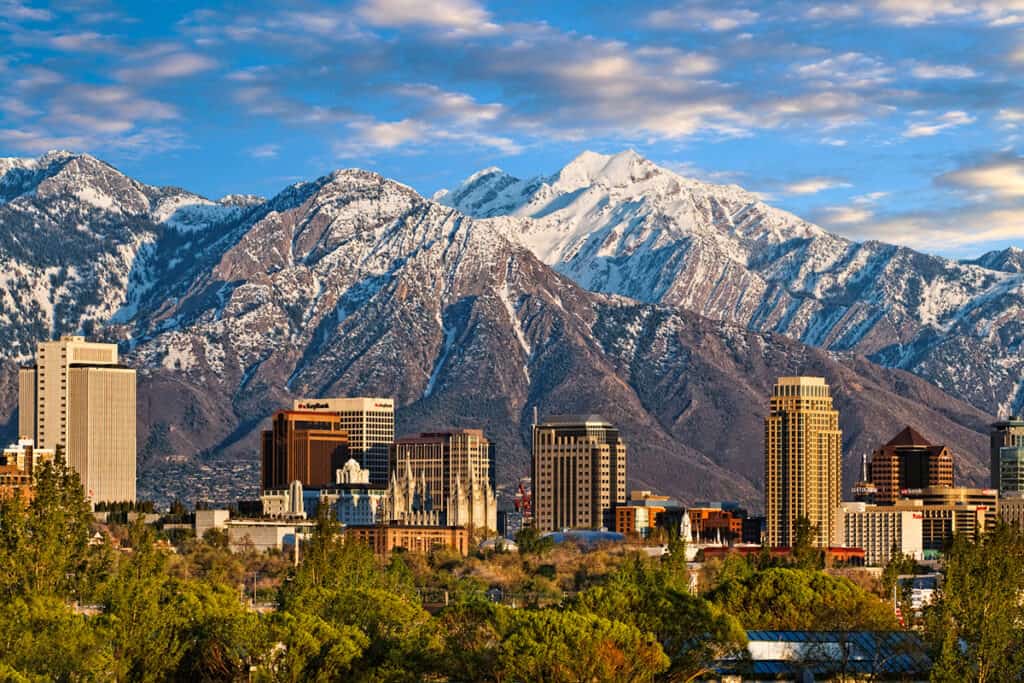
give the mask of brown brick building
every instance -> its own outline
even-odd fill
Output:
[[[305,488],[321,488],[335,483],[335,471],[343,466],[348,458],[348,435],[341,425],[341,416],[336,413],[290,410],[279,410],[272,417],[272,430],[262,431],[261,464],[261,486],[263,491],[286,489],[292,481],[299,480]]]
[[[467,529],[461,526],[449,527],[415,526],[394,524],[366,526],[347,526],[344,531],[346,542],[350,540],[366,544],[372,548],[374,553],[379,556],[386,556],[397,548],[416,553],[427,553],[437,548],[447,547],[457,550],[463,557],[469,554],[469,541]]]
[[[932,444],[913,428],[908,426],[886,444],[874,452],[870,465],[871,482],[876,486],[875,501],[879,504],[894,504],[901,496],[901,491],[908,489],[923,489],[931,487],[952,487],[954,480],[953,455],[946,446]]]

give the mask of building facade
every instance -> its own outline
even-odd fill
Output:
[[[932,444],[916,430],[907,426],[889,442],[875,451],[870,462],[870,477],[875,489],[875,502],[879,504],[891,504],[901,497],[901,491],[908,489],[922,489],[930,487],[952,487],[954,482],[954,462],[953,455],[946,446]]]
[[[441,432],[423,433],[398,439],[394,444],[392,457],[393,471],[386,498],[387,518],[392,521],[497,530],[497,499],[491,483],[493,449],[482,431],[474,428]]]
[[[766,543],[771,547],[792,547],[794,540],[798,519],[805,518],[818,529],[817,546],[828,547],[834,532],[841,496],[841,455],[842,435],[828,386],[822,377],[781,377],[773,388],[769,414],[765,420],[765,504],[767,523]]]
[[[884,566],[893,558],[893,550],[919,561],[924,559],[923,530],[923,513],[918,509],[896,509],[890,506],[871,505],[861,502],[843,502],[838,517],[836,537],[843,547],[860,548],[865,551],[865,562],[867,566]]]
[[[342,427],[341,417],[336,413],[295,410],[276,411],[272,419],[272,429],[262,432],[261,463],[261,491],[284,490],[294,481],[300,481],[305,488],[316,489],[334,484],[337,470],[348,460],[348,434]]]
[[[351,398],[307,398],[294,401],[293,410],[336,413],[340,418],[340,428],[348,434],[349,456],[370,472],[370,483],[383,487],[387,485],[390,471],[389,464],[390,447],[395,437],[395,423],[394,400],[390,398],[355,397]]]
[[[999,503],[999,516],[1005,523],[1019,527],[1024,529],[1024,494],[1011,494],[1000,498]]]
[[[533,428],[532,470],[532,503],[534,524],[540,531],[554,531],[566,528],[614,528],[613,508],[626,502],[626,481],[627,447],[618,430],[608,421],[597,415],[570,416],[552,417]]]
[[[999,492],[1001,496],[1010,496],[1024,493],[1024,445],[1017,446],[1003,446],[1000,450]]]
[[[438,548],[453,548],[465,557],[469,552],[469,535],[465,527],[404,525],[398,524],[385,524],[369,526],[349,526],[344,529],[345,542],[358,542],[369,546],[377,556],[385,557],[397,549],[403,549],[409,552],[426,554]]]
[[[1003,491],[1000,480],[1001,464],[1001,448],[1006,447],[1024,446],[1024,416],[1012,416],[1008,419],[991,424],[990,439],[990,465],[991,487],[998,491]]]
[[[136,499],[136,372],[119,365],[117,345],[86,342],[82,336],[67,335],[56,341],[38,343],[34,366],[19,369],[19,429],[22,438],[32,439],[39,449],[63,452],[66,463],[75,469],[81,478],[86,496],[94,503],[132,501]]]

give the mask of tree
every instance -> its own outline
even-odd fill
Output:
[[[154,532],[139,519],[130,528],[131,553],[105,587],[103,604],[104,612],[99,622],[113,649],[115,664],[113,677],[117,680],[148,681],[162,681],[179,666],[185,647],[181,640],[184,623],[182,615],[175,609],[173,600],[176,590],[167,574],[164,554],[153,546]]]
[[[112,665],[112,652],[109,646],[90,625],[86,617],[74,614],[61,599],[51,596],[30,596],[24,599],[19,597],[0,605],[0,623],[4,624],[0,632],[0,680],[101,680],[107,677]]]
[[[313,614],[294,614],[282,611],[274,616],[271,628],[274,640],[280,645],[273,649],[266,666],[258,670],[255,680],[265,680],[293,683],[308,681],[326,682],[344,680],[351,671],[352,664],[369,644],[369,639],[356,627],[334,625]]]
[[[831,576],[820,571],[791,568],[772,568],[752,573],[747,578],[726,580],[707,595],[709,599],[737,618],[746,629],[790,630],[894,630],[897,625],[890,605],[844,578]]]
[[[246,609],[235,591],[228,587],[208,580],[198,581],[178,581],[173,610],[179,614],[188,616],[179,629],[182,646],[182,654],[174,676],[176,680],[220,681],[243,679],[251,667],[259,664],[270,648],[266,626],[256,614]]]
[[[551,683],[586,681],[611,681],[632,682],[649,681],[669,667],[669,661],[652,635],[643,633],[636,627],[590,614],[550,609],[538,610],[511,610],[498,655],[498,664],[502,680],[525,681],[543,681]]]
[[[83,571],[87,562],[89,533],[92,514],[83,496],[80,480],[76,472],[65,465],[61,457],[40,467],[36,474],[35,494],[30,503],[18,495],[0,502],[0,577],[0,597],[44,595],[72,596],[80,580],[85,578]]]
[[[975,681],[979,682],[1019,680],[1024,666],[1024,603],[1020,600],[1024,587],[1024,538],[1017,528],[1001,525],[974,541],[959,534],[953,541],[946,556],[944,582],[939,590],[937,599],[925,612],[926,635],[932,647],[935,662],[933,681]]]
[[[795,566],[804,569],[820,569],[824,567],[824,553],[817,545],[820,532],[820,527],[811,523],[807,517],[798,517],[795,523],[794,530],[794,539],[791,551]]]
[[[738,620],[704,599],[688,593],[688,577],[671,574],[667,566],[656,567],[638,558],[625,564],[610,577],[606,584],[588,589],[579,595],[574,605],[577,610],[625,622],[644,632],[652,632],[671,662],[666,678],[673,681],[686,681],[709,672],[714,662],[725,657],[742,657],[746,652],[746,635]]]
[[[548,536],[542,536],[541,532],[533,526],[522,528],[516,535],[515,540],[520,554],[525,555],[533,554],[538,555],[543,555],[554,547],[554,541]]]

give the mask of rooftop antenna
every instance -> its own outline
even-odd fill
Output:
[[[536,427],[538,423],[538,409],[536,405],[534,405],[533,408],[533,418],[532,427]]]
[[[861,481],[866,482],[870,481],[868,477],[868,457],[865,451],[862,455],[862,462]]]

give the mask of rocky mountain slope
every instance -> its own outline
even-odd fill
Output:
[[[476,217],[521,217],[514,234],[546,263],[591,290],[676,306],[763,332],[778,332],[823,349],[859,352],[883,365],[908,370],[988,412],[1006,414],[1024,407],[1024,278],[1019,250],[1012,248],[962,263],[879,242],[853,243],[767,204],[743,188],[710,184],[682,177],[629,151],[610,156],[585,152],[556,174],[520,180],[492,167],[474,175],[452,192],[438,194],[439,201]]]
[[[965,482],[983,481],[988,415],[906,372],[885,369],[854,353],[821,351],[775,333],[759,333],[682,309],[588,291],[543,263],[514,236],[527,221],[519,218],[476,220],[376,174],[351,169],[289,187],[272,199],[228,198],[215,203],[179,189],[146,187],[87,155],[53,154],[38,160],[6,161],[0,187],[11,187],[0,207],[0,256],[18,276],[0,280],[0,327],[11,341],[0,369],[0,424],[13,431],[17,361],[26,359],[36,338],[77,330],[121,342],[126,362],[139,368],[141,491],[150,495],[196,497],[252,495],[256,483],[257,433],[271,412],[299,395],[392,395],[399,402],[399,432],[446,426],[483,426],[499,446],[499,478],[506,482],[527,473],[529,420],[534,405],[543,413],[601,412],[620,425],[631,446],[631,483],[694,499],[729,497],[760,508],[762,423],[771,384],[779,374],[822,373],[833,385],[846,434],[848,484],[852,483],[859,453],[883,442],[908,422],[961,453],[957,475]],[[222,487],[207,486],[215,468],[230,473]]]

